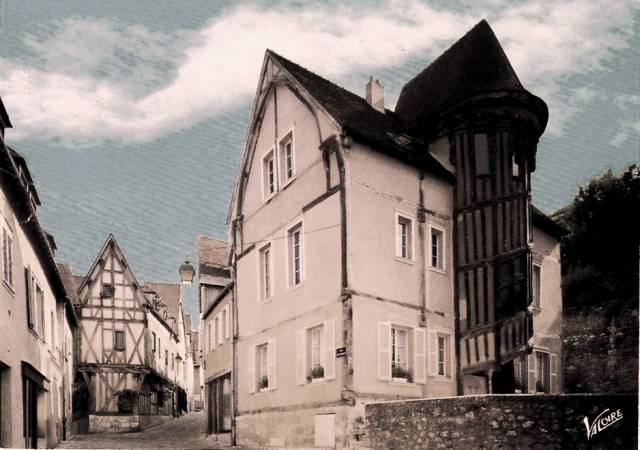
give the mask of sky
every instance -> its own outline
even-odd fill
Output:
[[[398,1],[238,1],[233,2],[144,0],[99,2],[0,0],[0,95],[15,127],[7,132],[7,142],[26,157],[42,201],[38,214],[44,227],[55,236],[58,246],[57,259],[71,264],[76,274],[85,274],[109,232],[115,235],[139,281],[178,281],[177,269],[184,258],[197,259],[196,236],[203,234],[226,239],[225,220],[265,50],[269,48],[362,96],[370,74],[379,79],[385,88],[386,108],[393,109],[402,86],[483,18],[490,23],[525,88],[548,102],[550,122],[538,145],[537,169],[533,176],[533,203],[549,214],[572,200],[578,185],[610,168],[617,172],[640,159],[640,10],[638,2],[587,0],[547,1],[540,0]],[[182,290],[188,310],[197,318],[196,290],[192,285]]]

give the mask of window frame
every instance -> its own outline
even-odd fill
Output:
[[[542,308],[541,300],[542,302],[542,263],[539,263],[533,260],[532,269],[532,302],[531,304],[533,309],[540,311]],[[538,268],[539,275],[536,282],[536,268]],[[536,292],[537,294],[537,300],[536,297]]]
[[[274,298],[273,289],[273,249],[270,241],[258,249],[258,272],[259,276],[258,285],[259,294],[258,298],[260,303],[266,303]],[[268,252],[269,259],[268,268],[268,274],[266,274],[264,252]],[[267,290],[267,282],[268,281],[268,293]],[[269,280],[265,280],[266,277]]]
[[[549,394],[553,391],[551,379],[551,352],[547,349],[537,347],[533,349],[534,375],[535,384],[533,387],[533,392],[537,394]],[[544,369],[545,367],[542,368],[542,378],[543,385],[545,389],[541,392],[537,390],[537,385],[540,380],[538,377],[539,364],[538,363],[538,354],[545,356],[547,362],[546,366],[547,370],[545,373]],[[546,379],[548,379],[548,384],[546,384]]]
[[[432,373],[433,365],[432,361],[428,361],[429,375],[436,380],[446,382],[455,382],[454,367],[455,362],[454,343],[454,334],[452,330],[447,329],[440,327],[434,327],[428,330],[429,336],[429,347],[428,351],[430,359],[434,356],[432,348],[433,344],[430,339],[436,338],[435,349],[435,374],[433,371]],[[443,351],[445,368],[445,374],[443,375],[439,374],[440,362],[440,353],[438,347],[438,342],[440,337],[445,337],[445,347],[444,352]]]
[[[114,335],[113,351],[119,351],[124,352],[126,349],[126,344],[125,339],[126,339],[124,330],[114,330],[113,337]],[[122,336],[121,345],[118,345],[118,336]]]
[[[287,247],[288,283],[289,289],[293,289],[302,285],[305,279],[305,266],[304,235],[303,221],[298,221],[287,229]],[[298,246],[300,251],[299,256],[300,266],[298,271],[299,273],[299,279],[296,283],[296,273],[295,262],[296,258],[294,254],[295,250],[294,238],[296,231],[299,232],[299,242]]]
[[[261,160],[262,168],[262,196],[264,202],[272,198],[278,191],[278,173],[276,153],[277,153],[275,148],[271,146],[263,155]],[[269,179],[268,166],[268,162],[269,158],[272,162],[273,189],[271,192],[271,184]]]
[[[264,342],[259,344],[254,347],[256,366],[254,383],[256,383],[256,388],[257,392],[263,392],[269,390],[271,386],[271,383],[269,379],[269,341]],[[260,387],[263,375],[267,377],[267,385],[265,388]]]
[[[156,341],[157,337],[155,332],[152,332],[153,341],[152,342],[152,352],[156,353]]]
[[[415,218],[409,214],[401,211],[396,211],[395,214],[394,228],[395,240],[395,258],[399,261],[412,264],[415,262]],[[404,245],[407,249],[408,255],[403,257],[402,252],[402,244],[400,228],[401,228],[401,222],[404,222],[409,225],[408,245]]]
[[[391,364],[392,372],[394,366],[399,365],[403,370],[408,371],[413,370],[412,364],[410,364],[410,359],[409,344],[410,337],[409,334],[409,330],[414,328],[391,322],[390,327],[391,338],[390,343]],[[403,352],[398,351],[397,337],[396,336],[398,332],[403,332],[405,337],[404,350]],[[400,359],[402,352],[404,355],[404,367],[402,367]],[[398,361],[396,361],[396,355],[398,355]]]
[[[446,262],[447,264],[446,253],[447,248],[446,241],[446,229],[443,227],[429,222],[428,226],[429,246],[428,244],[429,252],[429,260],[428,262],[430,270],[442,273],[446,273]],[[439,254],[440,266],[433,266],[433,244],[432,239],[434,230],[438,233],[440,238],[439,247]]]
[[[4,284],[13,295],[15,286],[14,259],[14,247],[13,232],[8,227],[3,224],[2,229],[2,240],[1,244],[2,256],[2,279]]]
[[[293,127],[291,127],[283,136],[278,139],[278,153],[277,164],[283,166],[278,168],[280,185],[278,190],[282,189],[292,182],[296,177],[295,140]],[[289,168],[288,165],[288,160],[286,152],[286,144],[291,143],[291,176],[288,175]]]

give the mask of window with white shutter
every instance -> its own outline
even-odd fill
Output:
[[[382,380],[391,380],[392,375],[391,372],[391,326],[389,323],[381,322],[378,325],[378,378]]]
[[[230,338],[231,323],[230,310],[229,305],[226,305],[223,310],[224,335],[225,340]]]
[[[299,385],[304,385],[306,381],[306,338],[307,330],[299,330],[296,334],[296,383]]]
[[[556,354],[550,354],[550,383],[551,393],[555,394],[559,393],[558,378],[558,358]]]
[[[426,331],[422,328],[414,328],[414,382],[422,384],[426,383]]]
[[[269,380],[268,387],[269,390],[274,390],[277,386],[277,351],[276,344],[275,340],[269,340],[267,346],[267,371]]]
[[[335,363],[335,320],[324,321],[324,362],[323,360],[324,367],[324,380],[331,380],[335,379],[336,364]]]
[[[452,354],[451,333],[442,331],[430,330],[429,333],[429,340],[428,344],[429,348],[429,356],[428,360],[429,368],[429,375],[432,376],[441,378],[452,379]]]

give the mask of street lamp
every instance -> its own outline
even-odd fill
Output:
[[[190,264],[189,260],[185,258],[185,260],[179,268],[179,273],[182,283],[183,284],[188,285],[192,284],[193,279],[195,274],[194,266]]]

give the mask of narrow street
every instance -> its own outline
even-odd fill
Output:
[[[161,425],[139,432],[112,434],[87,434],[74,436],[69,440],[61,443],[57,448],[65,449],[82,448],[93,448],[97,449],[110,448],[117,448],[121,449],[134,448],[213,449],[230,448],[222,442],[217,441],[215,436],[205,437],[205,412],[193,412],[176,419],[171,419]]]

